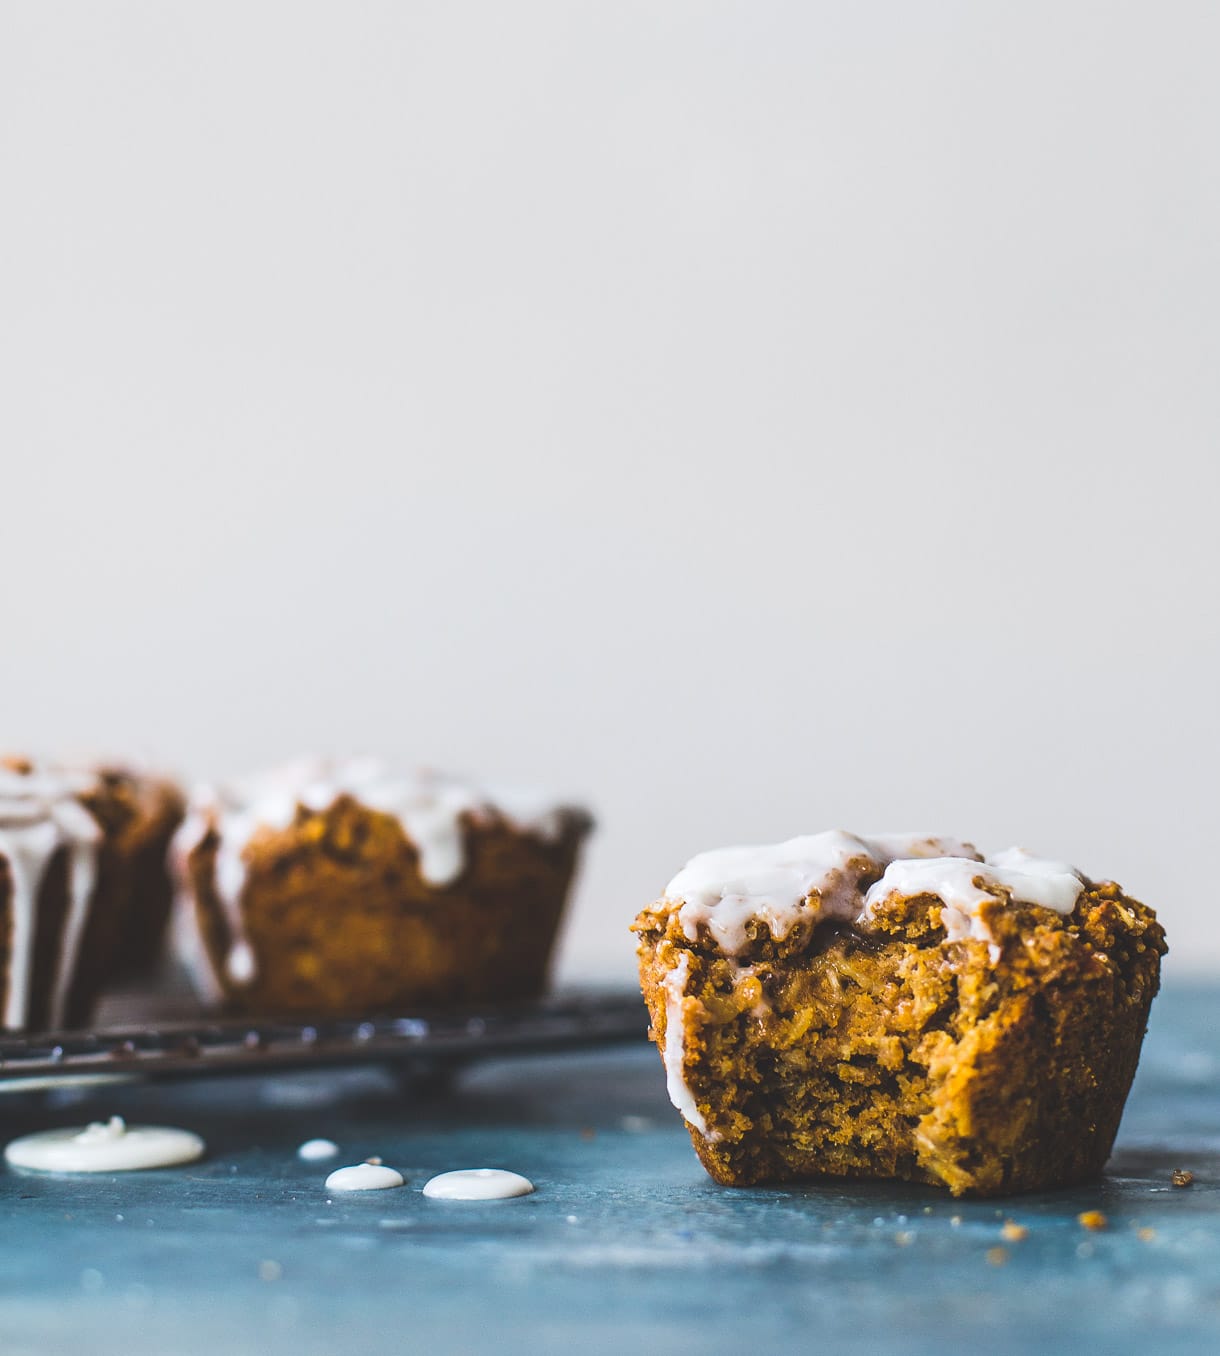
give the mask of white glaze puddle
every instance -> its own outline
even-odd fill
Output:
[[[404,1177],[396,1170],[381,1164],[364,1163],[335,1169],[327,1178],[324,1186],[329,1190],[347,1192],[390,1189],[404,1186]]]
[[[46,1172],[83,1173],[141,1170],[179,1165],[195,1161],[203,1155],[206,1146],[201,1137],[189,1131],[165,1126],[127,1126],[121,1117],[115,1116],[106,1122],[94,1122],[85,1127],[72,1127],[35,1133],[12,1141],[5,1149],[5,1158],[12,1166]]]
[[[296,1151],[298,1158],[304,1161],[320,1161],[337,1156],[339,1152],[339,1146],[331,1140],[322,1138],[315,1138],[302,1143]]]
[[[424,1185],[423,1194],[431,1199],[448,1200],[477,1201],[507,1199],[531,1194],[535,1189],[532,1183],[522,1175],[501,1169],[480,1168],[449,1171],[433,1177]]]

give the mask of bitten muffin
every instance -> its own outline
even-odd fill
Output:
[[[182,893],[185,957],[206,996],[248,1013],[333,1015],[531,998],[543,991],[555,936],[590,818],[582,809],[521,794],[486,793],[440,777],[397,778],[372,761],[302,763],[232,786],[203,789],[194,796],[174,853]]]
[[[1071,866],[1012,849],[984,859],[968,842],[915,835],[860,837],[833,831],[767,847],[730,849],[697,856],[637,918],[641,982],[673,1101],[687,1123],[696,1152],[712,1178],[732,1187],[821,1176],[888,1178],[945,1186],[954,1194],[996,1195],[1056,1187],[1097,1177],[1108,1159],[1139,1054],[1166,944],[1155,914],[1111,882],[1092,882]]]

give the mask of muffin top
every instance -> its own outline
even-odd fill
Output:
[[[798,930],[806,933],[824,922],[845,925],[865,935],[878,930],[884,917],[905,901],[925,899],[939,904],[939,921],[948,942],[971,937],[987,942],[996,960],[998,948],[992,925],[997,907],[1032,906],[1066,917],[1072,914],[1081,895],[1092,883],[1073,866],[1014,848],[984,856],[972,843],[946,836],[925,834],[878,834],[862,836],[831,830],[772,845],[721,849],[696,856],[671,880],[651,913],[675,916],[688,942],[708,939],[726,956],[742,955],[763,934],[780,943]]]
[[[369,809],[394,817],[418,854],[420,875],[429,885],[442,886],[452,883],[465,867],[463,824],[505,824],[520,833],[555,842],[572,828],[589,826],[587,812],[543,793],[511,788],[483,789],[461,780],[431,772],[402,775],[373,758],[304,759],[227,783],[201,786],[192,793],[188,816],[178,835],[178,851],[188,854],[212,832],[219,836],[222,862],[236,875],[244,848],[257,833],[287,829],[302,814],[321,814],[345,797]]]

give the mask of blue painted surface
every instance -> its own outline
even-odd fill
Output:
[[[1175,989],[1160,998],[1109,1176],[1090,1188],[994,1203],[956,1202],[932,1190],[873,1184],[732,1192],[705,1178],[665,1097],[659,1063],[650,1047],[517,1061],[473,1070],[451,1092],[412,1099],[381,1073],[115,1088],[53,1105],[25,1098],[0,1101],[5,1136],[111,1114],[183,1124],[206,1135],[210,1156],[189,1168],[130,1175],[59,1179],[0,1172],[0,1349],[5,1353],[112,1353],[653,1352],[781,1351],[942,1353],[947,1351],[1206,1352],[1220,1349],[1220,989]],[[328,1166],[298,1162],[294,1147],[314,1135],[335,1138],[349,1163],[377,1153],[409,1177],[406,1189],[342,1198],[322,1188]],[[429,1174],[461,1166],[502,1166],[527,1174],[539,1187],[534,1196],[501,1203],[432,1203],[419,1193]],[[1075,1216],[1092,1208],[1109,1216],[1109,1230],[1089,1234]],[[1030,1229],[1025,1241],[1007,1243],[999,1232],[1008,1217]],[[1171,1188],[1170,1171],[1184,1165],[1197,1175],[1192,1188]]]

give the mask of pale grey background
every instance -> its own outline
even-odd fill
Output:
[[[0,586],[3,590],[0,743],[12,749],[133,748],[195,775],[233,771],[308,749],[363,750],[587,795],[603,818],[563,957],[566,977],[629,975],[628,919],[696,849],[829,827],[926,828],[1027,845],[1119,879],[1162,909],[1179,968],[1220,964],[1220,913],[1208,875],[1217,824],[1217,341],[1220,337],[1219,8],[1212,4],[334,3],[5,3],[0,3]]]

